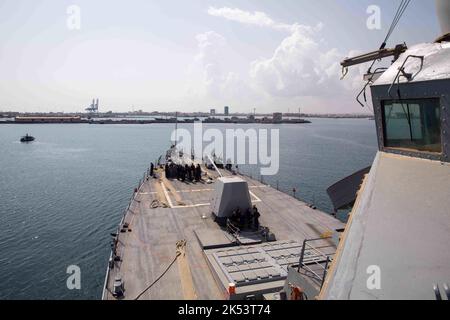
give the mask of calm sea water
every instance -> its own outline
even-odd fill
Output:
[[[110,247],[110,232],[114,231],[129,200],[133,189],[150,163],[164,153],[168,146],[173,125],[86,125],[82,124],[48,125],[0,125],[0,284],[0,299],[100,299]],[[374,122],[366,119],[313,119],[310,125],[266,125],[259,128],[280,128],[280,171],[276,177],[263,177],[265,181],[289,193],[295,187],[300,198],[315,204],[324,211],[331,212],[332,208],[325,191],[328,186],[353,172],[371,164],[377,149]],[[78,265],[81,269],[81,290],[68,290],[66,286],[68,265]],[[18,139],[27,132],[35,136],[38,140],[30,144],[21,144]],[[257,167],[242,166],[240,170],[259,178],[259,171]],[[210,125],[204,127],[237,128],[232,125]],[[242,125],[244,129],[252,126]],[[187,130],[193,125],[186,125]]]

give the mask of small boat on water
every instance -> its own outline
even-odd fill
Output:
[[[35,140],[35,138],[34,137],[27,134],[21,138],[20,141],[23,142],[31,142]]]

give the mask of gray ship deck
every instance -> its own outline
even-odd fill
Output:
[[[199,240],[198,234],[220,233],[220,227],[212,220],[209,204],[213,195],[214,183],[186,183],[174,180],[168,180],[163,177],[159,179],[151,178],[142,184],[123,219],[122,224],[127,223],[131,231],[119,232],[116,249],[116,253],[122,260],[114,263],[114,268],[108,269],[105,281],[106,289],[103,293],[102,299],[115,299],[112,294],[114,279],[119,274],[124,282],[125,292],[124,299],[134,299],[157,278],[162,274],[175,257],[177,240],[186,240],[186,253],[183,259],[178,259],[161,279],[142,295],[139,299],[227,299],[227,294],[214,274]],[[328,214],[312,209],[305,203],[277,190],[245,176],[239,176],[247,181],[253,202],[258,208],[261,214],[261,224],[270,228],[279,240],[291,240],[301,243],[305,239],[316,238],[335,230],[343,228],[343,224]],[[155,200],[167,204],[168,208],[159,207],[151,208]],[[223,236],[210,241],[223,241]],[[159,170],[156,175],[164,175],[164,171]],[[209,176],[214,176],[214,172],[208,171]]]

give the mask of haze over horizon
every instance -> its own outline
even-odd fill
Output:
[[[298,111],[299,106],[304,113],[361,113],[370,111],[359,107],[354,98],[363,85],[362,74],[368,67],[362,66],[354,68],[342,82],[339,61],[348,56],[377,49],[385,36],[400,1],[382,0],[325,0],[320,2],[307,0],[211,1],[200,0],[184,1],[96,1],[78,0],[50,1],[0,0],[0,110],[28,112],[82,112],[94,98],[99,98],[101,111],[128,111],[141,109],[145,111],[181,111],[185,112],[206,111],[215,107],[220,113],[225,105],[230,106],[231,112],[249,113],[255,108],[258,113]],[[413,1],[388,42],[389,48],[405,41],[409,46],[422,42],[431,42],[440,35],[433,1]],[[366,23],[369,16],[366,10],[372,4],[381,8],[381,30],[368,30]],[[80,9],[80,29],[72,30],[66,25],[69,17],[67,10],[73,4]]]

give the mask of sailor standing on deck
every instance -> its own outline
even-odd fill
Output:
[[[249,208],[248,208],[245,213],[244,218],[244,228],[251,228],[252,220],[252,210]]]
[[[201,169],[200,164],[197,164],[196,168],[195,169],[196,180],[199,181],[201,180]]]
[[[182,169],[181,165],[177,164],[176,167],[177,175],[176,175],[178,180],[182,180]]]
[[[191,181],[196,180],[196,169],[194,164],[192,163],[190,167],[190,175],[191,179],[190,179]]]
[[[188,164],[185,164],[184,168],[183,181],[187,180],[185,179],[190,180],[190,172]]]
[[[238,207],[236,211],[237,221],[239,227],[242,227],[243,223],[243,216],[240,208]]]
[[[167,179],[170,179],[171,177],[169,170],[169,166],[166,162],[164,169],[165,169],[165,174]]]
[[[185,167],[187,174],[187,179],[190,181],[192,181],[192,174],[191,167],[187,164],[186,163]]]
[[[259,226],[260,226],[259,220],[260,214],[256,206],[253,206],[253,220],[254,228],[255,230],[259,230]]]

